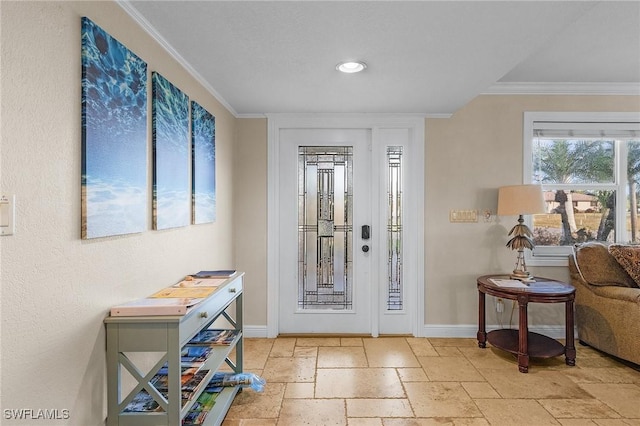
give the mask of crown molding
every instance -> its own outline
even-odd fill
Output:
[[[640,96],[640,83],[540,83],[518,82],[499,82],[490,87],[481,94],[490,95],[631,95]]]
[[[183,58],[155,29],[131,4],[129,0],[116,0],[117,4],[148,34],[173,58],[193,77],[219,102],[236,118],[238,118],[238,114],[235,110],[209,83],[192,67],[190,63]]]

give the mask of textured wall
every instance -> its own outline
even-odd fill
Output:
[[[1,15],[1,192],[17,195],[16,234],[0,238],[1,322],[1,409],[48,409],[69,410],[70,420],[49,422],[38,419],[37,424],[102,425],[106,416],[105,339],[103,320],[112,305],[148,295],[181,279],[184,275],[201,269],[234,267],[233,226],[233,142],[236,119],[150,37],[114,2],[2,2]],[[87,16],[148,63],[149,71],[156,70],[216,116],[217,132],[217,223],[159,231],[151,231],[151,134],[149,126],[149,218],[147,231],[137,234],[84,241],[80,238],[81,108],[80,16]],[[32,424],[5,419],[3,411],[2,424]]]

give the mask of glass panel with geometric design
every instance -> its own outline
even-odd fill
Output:
[[[388,169],[387,192],[388,199],[387,214],[388,279],[387,310],[403,310],[402,267],[402,152],[402,146],[392,146],[387,148],[387,163]]]
[[[299,147],[298,164],[298,308],[305,310],[327,309],[336,310],[351,310],[353,305],[352,278],[352,210],[353,184],[352,147],[306,147]]]

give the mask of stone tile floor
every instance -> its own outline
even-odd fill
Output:
[[[640,367],[631,367],[588,347],[577,344],[576,367],[565,366],[563,357],[541,360],[532,359],[528,374],[519,373],[515,356],[491,347],[480,349],[475,339],[390,337],[307,337],[301,338],[284,337],[273,339],[245,339],[244,371],[257,374],[268,382],[262,393],[247,389],[237,395],[222,426],[292,425],[405,426],[447,425],[491,425],[640,426]]]

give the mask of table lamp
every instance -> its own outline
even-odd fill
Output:
[[[541,185],[518,185],[499,187],[497,215],[502,215],[506,216],[515,215],[519,215],[518,222],[511,230],[508,235],[513,237],[507,242],[506,246],[518,252],[515,268],[509,278],[520,280],[524,282],[532,280],[530,273],[526,270],[526,264],[524,258],[524,249],[527,248],[533,251],[534,245],[531,231],[524,223],[523,214],[530,214],[545,213],[545,205]]]

